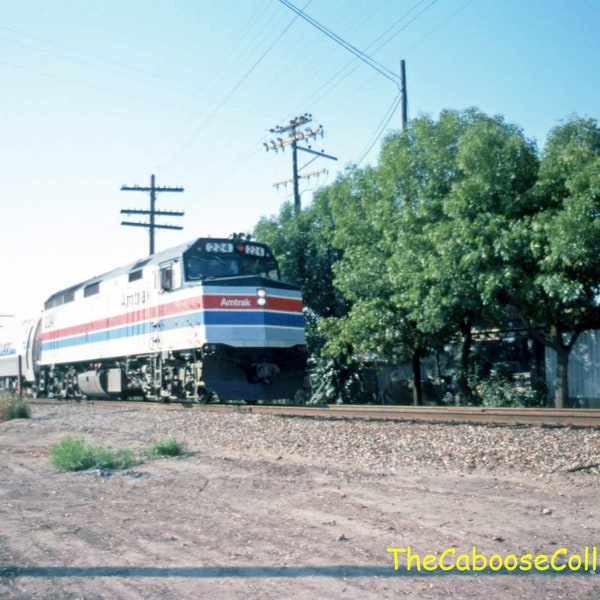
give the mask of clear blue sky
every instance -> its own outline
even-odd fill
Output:
[[[120,208],[149,208],[147,194],[119,191],[122,184],[148,185],[153,172],[159,185],[184,186],[185,193],[159,195],[158,209],[186,211],[185,218],[163,218],[162,222],[185,226],[182,232],[158,231],[157,250],[203,235],[226,236],[233,231],[251,231],[260,217],[276,214],[283,201],[290,198],[291,188],[276,190],[271,183],[291,176],[291,153],[266,153],[261,143],[270,139],[269,128],[309,111],[327,135],[312,146],[340,158],[337,163],[319,158],[309,169],[328,168],[330,173],[304,187],[302,201],[308,204],[314,186],[330,183],[346,164],[359,161],[372,143],[397,92],[395,85],[293,13],[277,0],[99,0],[23,0],[4,4],[0,24],[1,130],[0,313],[35,314],[49,294],[148,254],[147,231],[120,225]],[[398,73],[400,59],[406,59],[410,116],[475,106],[521,126],[542,147],[549,130],[572,113],[597,118],[600,98],[600,1],[586,0],[294,0],[296,6],[390,70]],[[380,142],[376,143],[361,164],[376,163]],[[401,127],[399,110],[390,120],[388,130]]]

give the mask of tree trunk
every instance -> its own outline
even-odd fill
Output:
[[[421,380],[421,375],[420,350],[418,349],[414,351],[412,359],[413,379],[413,405],[423,405],[422,391]]]
[[[530,366],[531,382],[532,389],[542,395],[544,399],[544,406],[548,403],[546,378],[545,355],[545,346],[541,340],[534,336],[530,337],[530,342],[532,345],[532,353]]]
[[[569,353],[571,350],[571,345],[565,345],[560,327],[553,326],[549,328],[556,356],[556,379],[554,382],[554,408],[564,408],[569,403]]]
[[[555,408],[563,408],[569,406],[569,393],[568,370],[570,353],[578,338],[580,332],[571,333],[568,343],[564,343],[563,334],[559,327],[554,326],[550,328],[553,341],[553,346],[556,352],[557,367],[556,368],[555,393],[554,404]]]
[[[472,315],[466,315],[461,324],[461,331],[463,335],[463,342],[461,350],[461,357],[460,372],[457,381],[457,386],[456,405],[461,405],[470,399],[470,392],[468,383],[469,363],[472,341]]]
[[[556,347],[557,365],[555,387],[555,398],[554,402],[555,408],[563,408],[568,405],[568,373],[569,351],[561,345]]]

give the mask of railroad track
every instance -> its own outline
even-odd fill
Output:
[[[582,427],[600,428],[600,409],[509,408],[457,407],[377,405],[288,406],[225,404],[194,404],[118,401],[106,400],[75,402],[56,400],[37,399],[30,402],[34,404],[54,404],[58,405],[67,403],[103,407],[139,408],[169,410],[199,410],[211,412],[237,412],[313,418],[409,421],[434,423],[472,423],[494,425],[527,426]]]

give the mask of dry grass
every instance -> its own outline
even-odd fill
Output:
[[[30,418],[31,412],[29,404],[12,393],[4,391],[0,391],[0,422],[20,418]]]

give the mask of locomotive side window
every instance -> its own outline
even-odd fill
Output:
[[[101,282],[96,282],[85,287],[84,290],[84,297],[88,297],[99,293],[100,283]]]
[[[63,296],[63,304],[74,301],[74,298],[75,294],[74,290],[70,290],[66,292],[65,292]]]
[[[54,307],[57,307],[70,302],[73,302],[75,298],[75,291],[76,287],[54,295],[45,302],[44,307],[47,311],[48,310]]]
[[[169,266],[163,267],[160,272],[161,289],[165,291],[171,291],[173,288],[173,272],[172,267],[170,264]]]

